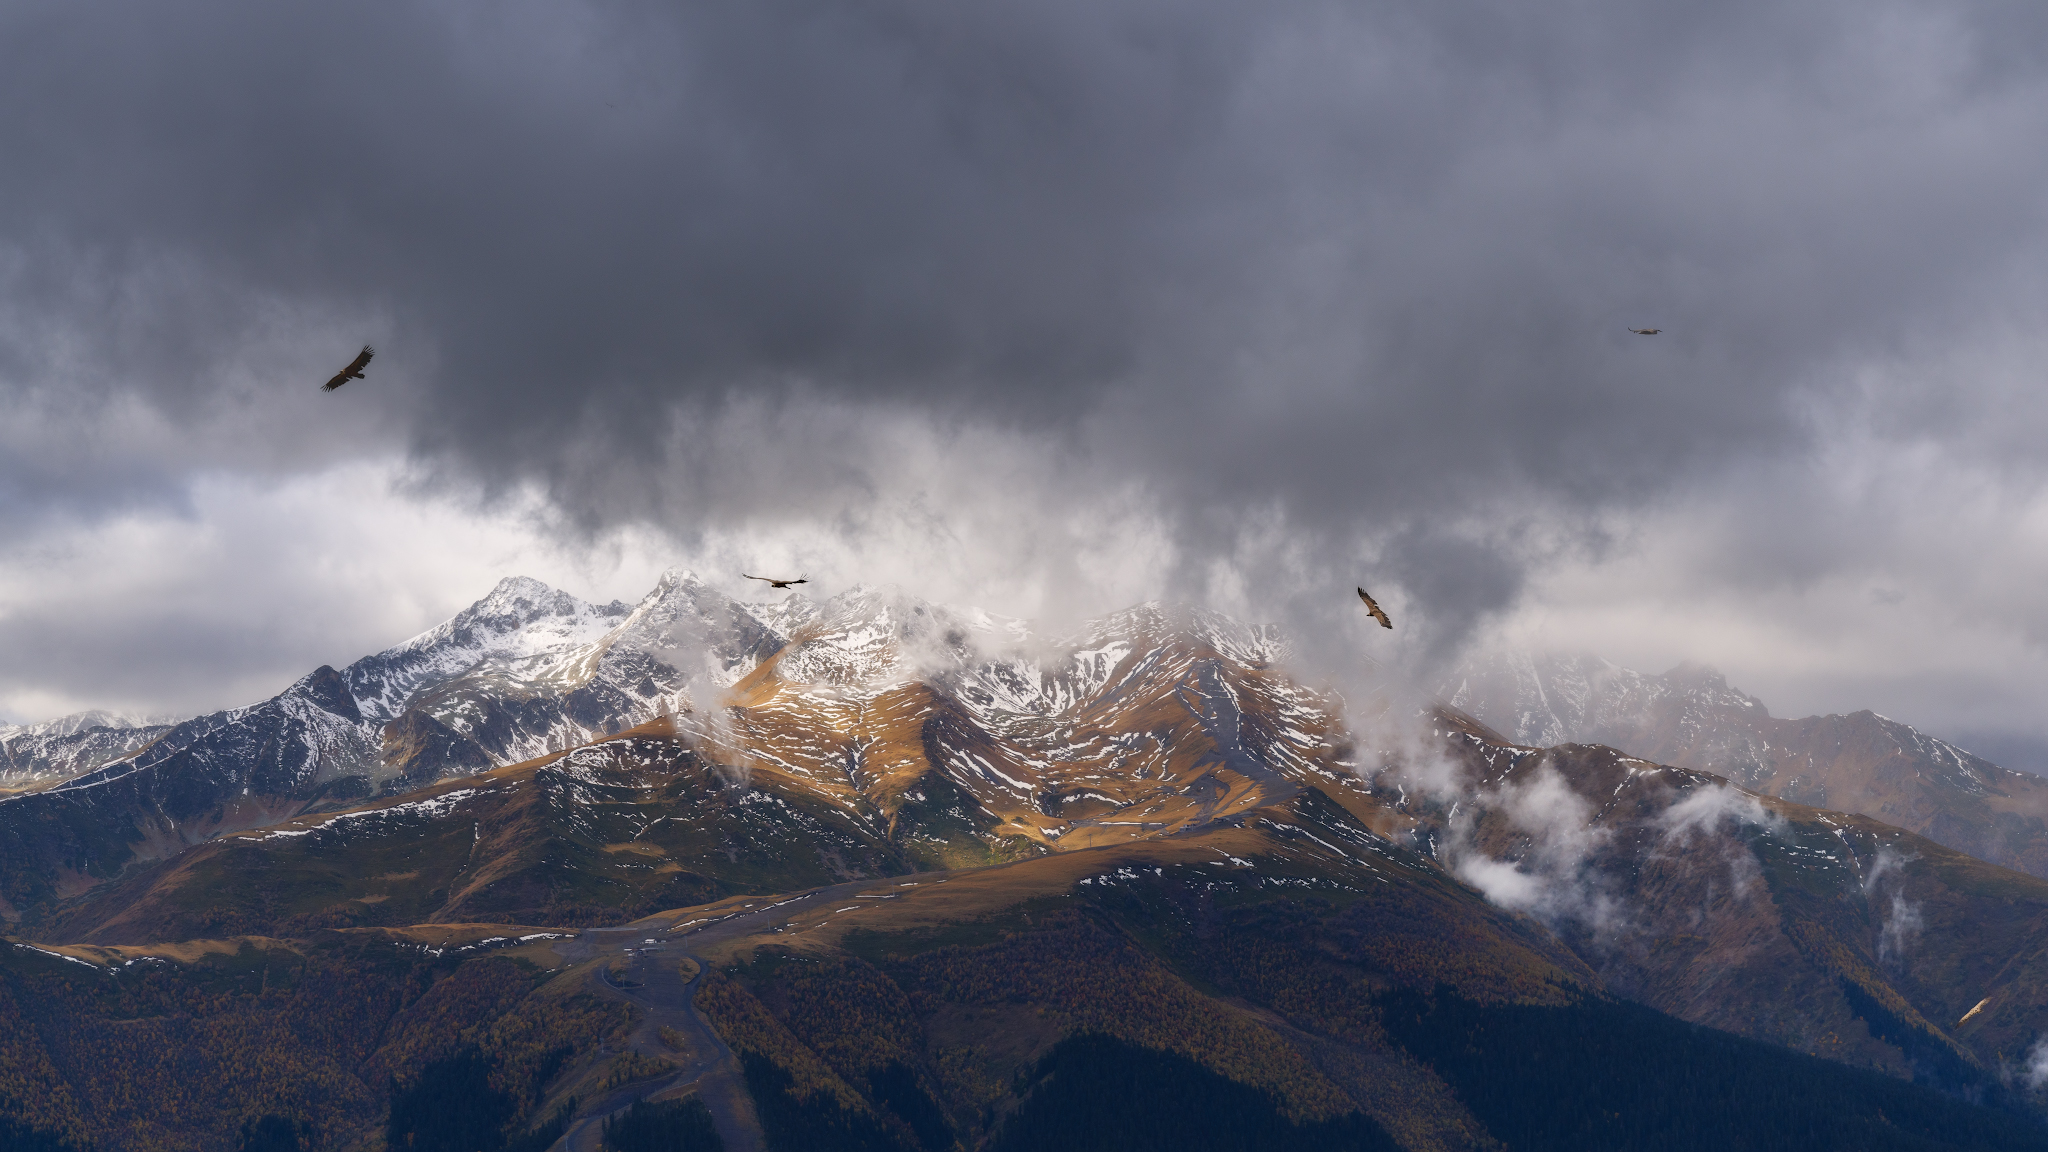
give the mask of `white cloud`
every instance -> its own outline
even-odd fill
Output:
[[[1728,785],[1706,785],[1693,788],[1686,796],[1660,813],[1657,819],[1665,840],[1681,847],[1694,836],[1718,831],[1723,821],[1730,820],[1737,822],[1775,828],[1785,825],[1783,818],[1765,808],[1757,796]]]
[[[171,500],[96,518],[47,519],[0,558],[0,717],[30,721],[91,706],[190,713],[261,699],[320,663],[340,665],[437,624],[511,574],[531,575],[590,600],[638,599],[668,566],[686,567],[742,598],[763,594],[742,572],[809,575],[808,593],[824,598],[857,584],[893,585],[930,599],[1058,623],[1127,606],[1156,595],[1177,555],[1140,488],[1099,484],[1079,470],[1050,477],[1043,447],[1009,434],[941,429],[927,420],[838,412],[840,433],[870,439],[872,463],[856,484],[822,481],[799,502],[768,502],[705,526],[665,520],[664,476],[649,476],[649,525],[581,533],[564,526],[560,511],[530,487],[485,502],[441,491],[393,458],[368,460],[280,478],[223,471],[200,474]]]
[[[1452,817],[1444,856],[1452,871],[1502,907],[1528,912],[1550,922],[1572,920],[1603,933],[1619,926],[1625,911],[1589,866],[1592,856],[1611,839],[1611,831],[1595,822],[1593,806],[1554,768],[1541,764],[1526,779],[1478,790],[1461,799],[1460,812]],[[1476,846],[1474,812],[1498,813],[1527,838],[1525,850],[1513,861],[1490,857]]]

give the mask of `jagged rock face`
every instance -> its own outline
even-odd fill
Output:
[[[1537,747],[1568,743],[1605,744],[1651,761],[1716,773],[1752,790],[1809,805],[1875,817],[1976,857],[2048,877],[2048,779],[2005,769],[1871,711],[1789,720],[1772,717],[1762,702],[1728,686],[1718,672],[1685,665],[1661,676],[1644,674],[1588,656],[1537,656],[1519,652],[1466,667],[1442,684],[1438,695],[1522,744]]]

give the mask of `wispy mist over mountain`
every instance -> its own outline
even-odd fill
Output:
[[[2048,875],[2048,778],[2001,766],[1990,759],[1871,711],[1793,719],[1773,718],[1763,701],[1731,687],[1721,674],[1702,665],[1686,664],[1660,675],[1643,674],[1594,656],[1509,652],[1462,666],[1437,688],[1438,698],[1479,718],[1520,744],[1539,747],[1570,743],[1604,744],[1649,761],[1714,773],[1750,790],[1808,805],[1867,815],[1912,830],[1971,855],[2039,875]]]

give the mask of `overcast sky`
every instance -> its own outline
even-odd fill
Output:
[[[1295,626],[1316,661],[1365,646],[1422,678],[1490,644],[1585,649],[1650,671],[1702,659],[1785,715],[1871,707],[1936,733],[2008,748],[2048,747],[2048,338],[2048,10],[2034,3],[1204,3],[1199,0],[655,3],[16,3],[0,10],[0,717],[23,721],[91,705],[187,713],[261,698],[320,662],[342,663],[438,622],[517,571],[595,599],[635,598],[671,563],[738,587],[740,567],[807,570],[820,594],[875,581],[1025,616],[1064,617],[1170,597]],[[1400,625],[1392,635],[1360,627],[1350,586],[1372,586]],[[379,350],[366,381],[317,390],[366,341]]]

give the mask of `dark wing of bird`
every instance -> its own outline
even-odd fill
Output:
[[[1628,330],[1636,334],[1650,335],[1661,334],[1661,328],[1637,329],[1632,327]]]
[[[770,578],[761,577],[743,573],[743,578],[758,580],[765,582],[771,583],[771,585],[776,582]]]
[[[337,389],[350,380],[364,378],[363,370],[375,355],[373,349],[366,345],[348,367],[336,375],[323,385],[323,390],[330,391]]]
[[[1356,592],[1366,607],[1370,615],[1384,627],[1390,630],[1393,626],[1389,618],[1376,602],[1361,586]]]

